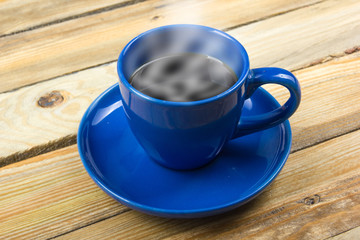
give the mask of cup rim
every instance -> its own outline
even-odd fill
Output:
[[[205,26],[193,24],[173,24],[159,27],[148,30],[140,34],[135,37],[125,45],[118,58],[117,63],[117,71],[120,82],[132,93],[139,97],[156,104],[171,106],[180,106],[199,105],[204,104],[218,100],[223,98],[227,96],[232,93],[235,89],[239,88],[245,81],[245,79],[248,75],[250,70],[249,65],[249,58],[247,53],[245,49],[240,42],[230,35],[220,30],[213,28]],[[233,85],[225,91],[219,94],[212,97],[196,101],[180,102],[156,99],[141,92],[136,89],[129,83],[124,74],[122,70],[122,65],[124,56],[128,49],[138,40],[148,34],[152,32],[158,31],[169,28],[173,28],[174,27],[184,27],[201,28],[213,32],[229,39],[233,42],[239,47],[241,54],[244,63],[243,70],[234,85]]]

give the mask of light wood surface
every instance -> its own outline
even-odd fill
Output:
[[[356,0],[351,0],[341,1],[332,0],[326,1],[283,14],[272,18],[229,31],[229,34],[233,35],[244,45],[248,52],[252,67],[273,66],[286,68],[292,70],[300,68],[324,58],[335,55],[340,54],[347,49],[355,46],[359,46],[360,38],[360,2]],[[272,54],[277,57],[271,58],[264,57]]]
[[[115,63],[112,63],[65,76],[7,93],[0,94],[0,108],[4,109],[1,113],[3,130],[0,134],[0,145],[2,149],[0,153],[0,165],[11,163],[38,154],[43,151],[51,151],[53,145],[64,146],[75,142],[76,133],[80,119],[88,106],[100,93],[113,84],[117,83],[116,68]],[[293,150],[297,150],[302,148],[351,131],[360,127],[360,106],[359,102],[360,82],[360,51],[345,56],[337,58],[325,63],[294,72],[302,86],[303,100],[298,110],[291,119],[292,129],[294,137]],[[49,108],[43,108],[38,105],[38,99],[52,91],[57,91],[65,98],[60,104]],[[288,97],[286,90],[278,86],[273,86],[268,88],[278,100],[284,102]],[[318,106],[315,112],[311,106]],[[32,112],[31,116],[25,113]]]
[[[162,1],[151,0],[111,11],[88,16],[47,27],[6,37],[0,39],[0,63],[0,77],[1,83],[0,92],[15,89],[28,84],[46,80],[51,78],[115,60],[123,47],[127,42],[138,34],[148,29],[165,24],[186,23],[205,24],[222,29],[237,26],[261,18],[265,18],[286,11],[298,8],[303,5],[309,4],[308,1],[280,1],[276,0],[270,1],[256,1],[252,3],[234,0],[230,1],[204,2],[175,1],[171,4],[163,6]],[[354,14],[350,16],[349,24],[342,27],[342,33],[347,33],[359,23],[360,17]],[[345,10],[349,13],[360,9],[360,3],[346,4],[350,8]],[[239,15],[238,11],[249,6],[255,11],[251,11],[244,15]],[[339,7],[334,2],[332,6],[334,10]],[[225,11],[228,17],[222,17]],[[325,27],[325,31],[332,31]],[[336,34],[340,34],[335,28]],[[288,38],[284,35],[283,39]]]
[[[276,0],[234,1],[206,0],[202,1],[150,0],[53,1],[37,0],[24,1],[4,0],[0,2],[0,239],[211,239],[360,239],[360,6],[359,0],[302,0],[294,1]],[[222,29],[237,38],[248,50],[252,67],[276,66],[291,70],[299,80],[302,88],[302,103],[290,120],[293,136],[292,152],[284,168],[274,182],[258,197],[246,205],[222,215],[200,219],[177,220],[149,216],[130,209],[117,202],[100,190],[87,174],[80,160],[75,139],[80,119],[91,102],[103,91],[118,81],[115,61],[123,46],[136,35],[150,28],[173,23],[188,23],[201,24]],[[268,85],[264,87],[273,94],[280,103],[285,102],[289,94],[283,87]]]
[[[297,111],[290,119],[294,139],[292,149],[295,151],[303,148],[346,133],[360,128],[360,51],[340,58],[335,58],[328,62],[294,72],[301,84],[302,94],[302,102]],[[290,94],[283,88],[273,85],[267,89],[281,102],[285,102]]]
[[[1,1],[0,16],[0,37],[34,29],[66,21],[83,16],[94,14],[98,12],[106,11],[110,9],[119,8],[125,5],[129,5],[137,1],[115,0],[97,0],[77,1],[55,0],[50,1],[32,0],[23,1],[21,0],[7,0]]]

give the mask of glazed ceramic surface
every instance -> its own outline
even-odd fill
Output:
[[[103,93],[93,102],[84,115],[80,124],[78,135],[78,148],[83,163],[91,178],[108,194],[121,203],[131,208],[150,214],[164,217],[185,218],[203,217],[218,214],[235,208],[247,202],[263,191],[276,177],[284,165],[289,154],[291,143],[291,130],[288,120],[274,127],[238,138],[228,142],[219,156],[203,167],[193,170],[180,171],[167,168],[151,160],[137,141],[129,127],[123,108],[118,85],[114,85]],[[273,97],[260,87],[244,104],[243,115],[249,117],[276,109],[279,105]]]
[[[288,119],[296,110],[300,102],[300,87],[294,75],[289,71],[278,68],[262,68],[250,70],[247,52],[238,41],[226,33],[209,27],[184,24],[186,25],[170,25],[150,30],[137,36],[125,46],[118,59],[118,71],[123,108],[127,116],[130,128],[140,144],[151,158],[168,167],[176,169],[192,169],[206,164],[219,154],[224,146],[230,139],[238,137],[274,126]],[[133,72],[143,64],[158,57],[189,52],[198,53],[216,58],[230,66],[238,78],[237,82],[227,90],[216,96],[199,101],[187,102],[174,102],[161,100],[150,97],[138,91],[129,84],[128,80]],[[250,119],[241,114],[244,102],[259,86],[267,83],[273,83],[282,85],[290,91],[290,98],[283,106],[261,115],[253,115]],[[264,104],[260,102],[256,104]]]

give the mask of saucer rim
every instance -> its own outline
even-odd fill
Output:
[[[96,106],[101,99],[111,92],[115,88],[119,88],[119,84],[117,83],[108,88],[103,92],[92,102],[84,113],[79,125],[77,135],[77,145],[80,158],[88,174],[97,185],[106,193],[117,201],[132,209],[134,209],[148,214],[162,217],[175,218],[194,218],[210,216],[225,212],[229,210],[234,209],[248,202],[256,197],[266,189],[275,179],[283,168],[287,160],[291,150],[292,140],[292,133],[289,119],[275,126],[284,125],[284,142],[285,140],[284,150],[277,158],[279,162],[278,166],[271,172],[266,180],[253,191],[242,197],[230,202],[212,207],[190,209],[186,210],[168,209],[153,207],[127,199],[124,197],[116,193],[111,186],[102,180],[102,178],[94,171],[93,166],[84,153],[81,143],[81,131],[82,131],[90,113]],[[274,107],[280,107],[280,105],[276,99],[268,92],[260,86],[257,91],[261,91],[265,96],[267,98],[271,99],[269,104],[274,105]],[[175,171],[175,170],[164,168],[170,171]]]

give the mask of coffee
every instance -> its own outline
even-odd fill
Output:
[[[238,80],[232,69],[218,59],[205,55],[193,53],[184,53],[181,54],[163,57],[151,61],[138,68],[131,76],[129,82],[134,88],[143,93],[154,98],[170,101],[181,102],[197,101],[215,96],[229,89]]]

